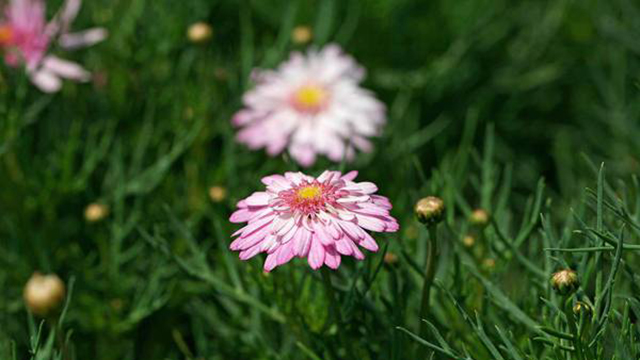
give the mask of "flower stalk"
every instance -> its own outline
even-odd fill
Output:
[[[337,301],[335,291],[331,282],[329,270],[326,266],[321,269],[321,274],[326,294],[329,301],[329,306],[330,316],[334,319],[330,322],[337,324],[340,319],[339,309],[337,307]]]
[[[575,314],[573,310],[573,296],[571,295],[564,300],[563,308],[568,324],[570,332],[573,336],[572,343],[573,341],[573,348],[575,349],[576,359],[579,360],[584,360],[585,356],[583,350],[581,339],[581,335],[577,324],[575,318]]]
[[[425,271],[422,292],[420,316],[421,321],[420,326],[420,332],[421,336],[425,336],[426,328],[426,323],[421,320],[427,318],[429,311],[430,290],[432,286],[435,275],[436,265],[436,257],[438,249],[437,238],[437,223],[428,227],[428,233],[427,250],[425,262]]]
[[[419,200],[414,209],[415,214],[418,220],[425,225],[428,231],[427,247],[426,252],[424,278],[422,290],[422,294],[420,314],[421,323],[420,324],[420,335],[424,337],[427,329],[426,324],[423,320],[427,318],[429,312],[430,290],[432,286],[435,275],[436,267],[436,258],[438,250],[437,237],[437,226],[442,221],[444,214],[444,204],[442,200],[436,197],[429,197]]]

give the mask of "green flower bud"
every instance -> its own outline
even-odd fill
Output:
[[[418,220],[425,225],[429,226],[437,224],[442,221],[444,216],[444,212],[445,208],[444,203],[440,198],[429,196],[418,201],[414,208],[414,212]]]
[[[469,220],[471,224],[476,226],[483,227],[487,225],[489,221],[489,214],[483,209],[475,209],[470,216]]]
[[[559,294],[563,296],[569,295],[575,292],[578,288],[580,284],[577,273],[570,269],[564,269],[553,274],[551,280],[551,284],[554,290]]]
[[[574,314],[578,315],[578,316],[583,313],[588,317],[592,316],[593,311],[593,307],[588,304],[583,302],[577,301],[579,302],[576,302],[573,308],[573,310]]]

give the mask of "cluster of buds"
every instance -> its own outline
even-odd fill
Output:
[[[474,247],[478,238],[482,238],[481,230],[486,227],[490,220],[488,212],[484,209],[478,208],[473,211],[469,216],[468,220],[472,227],[471,232],[463,237],[462,242],[465,247],[470,248]]]

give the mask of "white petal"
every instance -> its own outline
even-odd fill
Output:
[[[42,64],[42,68],[55,74],[61,77],[78,81],[82,81],[82,82],[90,80],[91,76],[89,72],[84,69],[79,65],[73,62],[67,61],[54,56],[48,56],[44,58]]]
[[[35,71],[30,74],[30,79],[38,88],[47,93],[53,93],[59,91],[62,85],[61,79],[52,72],[45,69],[40,69]]]
[[[59,33],[66,33],[71,24],[76,17],[80,9],[82,0],[66,0],[62,6],[61,9],[54,17],[47,26],[46,30],[49,36],[54,36]]]
[[[59,39],[59,43],[63,48],[68,49],[73,49],[91,46],[104,40],[107,38],[108,34],[107,30],[103,28],[93,28],[88,30],[87,30],[70,34],[62,34]]]

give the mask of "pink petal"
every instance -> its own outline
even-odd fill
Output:
[[[265,226],[272,221],[273,221],[274,216],[272,215],[249,223],[248,225],[244,227],[242,233],[242,237],[245,237]]]
[[[303,257],[307,256],[309,253],[312,241],[312,234],[305,230],[302,236],[296,238],[294,251],[296,256]]]
[[[342,204],[343,203],[358,203],[365,202],[370,200],[370,196],[366,195],[361,195],[363,196],[349,196],[338,199],[337,202]]]
[[[273,253],[268,255],[264,263],[263,270],[267,272],[269,272],[272,270],[277,266],[277,251]]]
[[[295,225],[295,221],[293,217],[289,217],[287,218],[283,216],[280,216],[275,219],[273,223],[272,232],[275,234],[280,235],[284,235],[288,233]]]
[[[325,257],[324,262],[329,268],[336,269],[338,268],[341,262],[341,258],[340,256],[333,248],[329,247],[325,247]]]
[[[390,209],[392,208],[392,204],[390,202],[387,197],[376,195],[371,195],[371,200],[372,198],[373,203],[386,209]]]
[[[282,234],[282,233],[278,234],[278,238],[279,237],[281,242],[284,243],[288,242],[293,240],[300,239],[301,236],[310,236],[310,232],[303,228],[302,227],[294,226],[286,233]]]
[[[233,241],[229,248],[232,250],[245,250],[263,241],[269,235],[269,231],[265,226],[263,228],[256,232],[246,237],[241,237]]]
[[[255,246],[253,247],[248,249],[240,252],[239,257],[242,260],[247,260],[253,257],[259,253],[260,251],[260,246]]]
[[[378,191],[378,187],[373,183],[369,182],[361,182],[357,184],[357,185],[361,192],[365,194],[370,194],[374,193]]]
[[[325,170],[319,175],[317,180],[322,183],[331,179],[337,171],[336,172],[327,170]]]
[[[394,232],[398,231],[400,227],[396,220],[394,218],[393,221],[386,222],[386,225],[385,232]]]
[[[324,248],[320,242],[320,241],[314,238],[312,241],[310,250],[308,256],[308,262],[312,269],[319,269],[323,265],[325,256],[325,252]]]
[[[353,243],[348,239],[344,238],[337,241],[335,246],[337,251],[341,254],[347,256],[349,256],[353,254],[353,247],[355,247],[355,245],[352,246],[350,243]]]
[[[268,205],[270,198],[271,200],[271,195],[266,192],[254,192],[251,196],[245,199],[246,204],[250,206],[264,206]]]
[[[378,245],[375,241],[369,234],[365,233],[365,237],[360,241],[359,245],[366,249],[370,251],[375,252],[379,249]]]
[[[348,222],[355,220],[356,216],[356,214],[350,211],[341,209],[342,210],[338,210],[338,217],[342,220],[344,220]]]
[[[326,225],[326,228],[331,236],[335,239],[339,239],[342,237],[343,231],[337,226],[335,221],[332,221]]]
[[[315,234],[316,238],[324,245],[328,246],[333,245],[334,241],[335,242],[334,238],[330,235],[325,226],[325,225],[319,222],[314,226]]]
[[[246,222],[252,217],[253,213],[247,209],[243,208],[236,211],[230,216],[229,221],[235,223],[242,223]]]
[[[358,226],[353,223],[346,221],[340,221],[339,224],[342,229],[346,232],[348,236],[355,240],[362,239],[364,236],[365,232]]]
[[[284,264],[288,262],[293,258],[295,254],[294,247],[294,243],[295,242],[291,241],[290,242],[283,245],[280,248],[276,253],[277,253],[277,264],[280,265]]]
[[[250,110],[241,110],[234,115],[231,121],[233,125],[238,126],[246,125],[247,124],[251,122],[255,119],[254,112]]]
[[[356,205],[359,207],[352,210],[359,214],[374,216],[382,216],[386,217],[389,216],[389,210],[374,204],[371,202],[366,203],[362,203]]]
[[[280,175],[273,175],[265,177],[261,180],[266,186],[267,184],[268,189],[272,190],[276,192],[282,191],[291,188],[291,184],[289,182],[284,176]]]
[[[348,174],[343,175],[341,179],[345,181],[352,181],[357,177],[358,173],[359,172],[354,170],[347,173]]]
[[[387,224],[381,219],[374,217],[359,215],[357,217],[358,225],[363,228],[371,231],[382,232],[387,228]]]
[[[295,185],[299,185],[303,180],[304,182],[305,178],[302,173],[298,172],[286,172],[284,175],[287,180],[291,183]]]
[[[289,146],[289,151],[291,155],[298,163],[304,167],[308,167],[314,164],[316,159],[316,153],[314,149],[309,145],[303,145],[293,144]]]
[[[355,258],[359,260],[363,260],[365,257],[363,253],[360,250],[353,242],[349,241],[348,242],[348,243],[351,248],[353,252],[353,254],[352,254]]]
[[[267,236],[258,246],[260,247],[260,251],[262,252],[266,252],[269,254],[273,253],[280,245],[280,244],[275,236]]]

